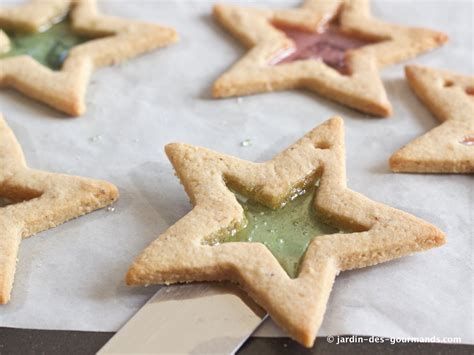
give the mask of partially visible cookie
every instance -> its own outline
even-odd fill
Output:
[[[474,77],[465,76],[447,71],[418,66],[407,66],[405,70],[408,83],[420,100],[442,124],[422,136],[412,141],[392,155],[390,159],[390,167],[393,172],[434,173],[474,173]]]
[[[213,97],[220,98],[281,90],[302,88],[312,91],[342,104],[372,115],[385,117],[391,115],[392,109],[379,75],[379,68],[402,61],[438,47],[447,41],[447,36],[442,33],[422,28],[406,27],[386,23],[370,16],[369,1],[363,0],[308,0],[298,9],[277,9],[273,10],[249,8],[231,5],[215,5],[214,10],[214,17],[249,49],[246,55],[215,81],[213,88]]]
[[[135,260],[128,271],[126,282],[131,285],[166,284],[197,281],[231,281],[237,283],[270,314],[273,320],[287,331],[290,336],[306,346],[311,347],[322,322],[329,296],[336,276],[341,271],[368,266],[441,245],[445,242],[443,233],[435,227],[407,213],[371,200],[349,189],[346,184],[343,120],[335,117],[318,126],[294,144],[266,163],[253,163],[203,148],[177,143],[166,145],[166,152],[195,208],[168,229],[145,249]],[[292,278],[284,269],[265,242],[233,240],[235,236],[249,228],[270,236],[279,233],[279,227],[283,227],[286,241],[276,240],[279,249],[287,245],[291,251],[300,233],[310,239],[302,250],[302,257],[296,278]],[[303,195],[309,193],[308,205],[300,213],[310,217],[308,224],[320,219],[339,229],[340,233],[308,233],[299,216],[291,222],[283,224],[284,210]],[[266,207],[266,212],[256,213],[258,219],[276,210],[283,213],[275,223],[261,222],[252,227],[248,212],[243,208],[239,194]],[[288,227],[295,228],[296,232],[286,233]],[[316,179],[320,184],[314,189]]]
[[[108,182],[73,176],[34,170],[26,166],[22,151],[13,133],[0,114],[0,198],[6,199],[9,203],[5,206],[0,205],[0,304],[6,304],[9,300],[13,283],[19,247],[21,240],[40,232],[57,226],[67,221],[111,204],[118,198],[118,191],[116,187]]]
[[[95,0],[34,0],[29,3],[13,8],[0,8],[0,29],[19,31],[42,31],[53,25],[69,12],[69,21],[74,33],[90,40],[73,46],[62,59],[58,70],[53,70],[43,65],[28,55],[9,56],[6,47],[11,44],[3,38],[6,34],[0,31],[0,86],[14,88],[26,95],[45,103],[72,116],[84,115],[86,109],[85,100],[86,89],[91,75],[94,70],[103,66],[112,65],[177,41],[178,35],[173,29],[139,21],[129,20],[103,15],[98,12]],[[58,43],[59,48],[64,44]]]
[[[34,32],[40,30],[45,26],[48,26],[52,23],[65,16],[71,6],[72,0],[30,0],[26,3],[15,7],[0,7],[0,28],[8,30],[18,30],[30,32]]]

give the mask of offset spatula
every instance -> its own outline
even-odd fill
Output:
[[[200,283],[196,284],[177,285],[162,287],[109,341],[97,354],[139,353],[158,354],[234,354],[266,317],[265,312],[260,308],[239,289],[235,285],[211,283]]]

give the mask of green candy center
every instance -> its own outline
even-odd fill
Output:
[[[273,254],[287,273],[293,278],[297,277],[301,260],[311,240],[315,237],[339,232],[339,230],[323,222],[316,217],[313,203],[316,187],[312,186],[300,193],[280,208],[275,210],[269,208],[238,194],[235,195],[244,210],[247,223],[244,228],[231,235],[226,236],[221,242],[256,242],[263,243]]]
[[[43,32],[28,33],[22,32],[6,32],[10,39],[11,45],[11,49],[4,54],[0,54],[0,58],[11,57],[23,55],[29,55],[40,63],[54,70],[59,70],[64,62],[71,48],[88,40],[75,34],[68,20],[63,21],[53,25]]]

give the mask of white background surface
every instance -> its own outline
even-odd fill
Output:
[[[436,175],[397,175],[389,173],[387,160],[395,150],[436,125],[437,121],[415,98],[404,79],[402,65],[383,70],[382,76],[395,112],[390,119],[374,119],[307,92],[297,91],[257,95],[238,99],[214,100],[210,98],[210,84],[244,52],[244,48],[215,23],[211,16],[211,1],[126,1],[100,2],[100,8],[108,14],[152,21],[175,27],[181,35],[180,43],[115,67],[101,69],[95,73],[87,94],[88,112],[83,118],[71,119],[12,91],[0,91],[0,108],[22,144],[30,166],[39,169],[106,179],[116,184],[122,192],[114,212],[99,211],[24,241],[21,245],[18,268],[11,303],[0,308],[0,326],[35,328],[115,331],[156,291],[158,287],[128,288],[123,281],[128,265],[142,249],[190,209],[188,200],[163,152],[166,142],[180,141],[203,146],[250,160],[267,160],[333,114],[345,117],[348,186],[373,199],[404,210],[435,224],[447,233],[448,244],[440,248],[373,267],[344,273],[337,278],[320,334],[359,334],[393,336],[461,337],[463,342],[473,342],[473,224],[474,176]],[[429,27],[447,32],[452,40],[444,47],[410,62],[473,74],[473,3],[468,1],[375,1],[372,5],[373,14],[386,21]],[[259,1],[258,6],[296,6],[300,1]],[[240,141],[251,138],[252,146],[242,148]],[[275,334],[270,325],[262,333]]]

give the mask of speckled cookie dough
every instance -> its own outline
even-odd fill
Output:
[[[474,173],[474,77],[466,76],[447,71],[417,66],[407,66],[405,71],[408,83],[423,104],[437,117],[442,124],[409,143],[391,156],[390,160],[391,171],[398,172],[429,173]]]
[[[34,170],[27,167],[22,151],[12,132],[0,114],[0,305],[9,302],[12,288],[20,243],[22,239],[57,226],[67,221],[78,217],[111,204],[118,198],[118,191],[116,187],[108,182],[67,175]]]
[[[73,116],[80,116],[86,112],[85,95],[90,77],[95,69],[105,66],[112,65],[177,41],[179,35],[172,29],[138,21],[128,20],[100,14],[97,9],[95,0],[34,0],[29,3],[13,8],[0,8],[0,29],[4,30],[0,35],[0,86],[13,88],[58,110]],[[59,54],[59,60],[48,67],[44,65],[50,62],[38,60],[38,56],[20,51],[14,46],[14,42],[6,37],[8,33],[16,33],[20,37],[26,38],[36,32],[46,31],[55,24],[64,20],[69,22],[73,33],[78,36],[71,42],[64,39],[60,42],[66,46]]]
[[[312,346],[326,310],[326,306],[335,277],[340,271],[364,267],[445,244],[444,234],[435,227],[409,214],[373,201],[346,187],[343,122],[341,118],[335,117],[318,126],[293,145],[265,163],[253,163],[203,148],[177,143],[166,145],[166,152],[195,208],[156,239],[134,260],[125,279],[129,285],[167,284],[198,281],[230,281],[238,284],[293,338],[308,347]],[[335,229],[329,229],[311,239],[298,268],[296,279],[290,276],[269,249],[262,242],[223,241],[247,227],[248,217],[233,191],[271,209],[278,209],[318,181],[311,203],[316,217],[338,230],[351,232],[334,233]]]
[[[214,16],[218,22],[249,48],[247,54],[235,64],[213,84],[213,97],[220,98],[289,89],[306,89],[350,107],[372,115],[385,117],[391,115],[392,109],[379,75],[380,68],[414,57],[419,54],[438,47],[447,41],[447,36],[443,33],[421,28],[407,27],[386,23],[372,17],[370,13],[368,0],[306,0],[300,8],[277,10],[258,9],[229,5],[215,5]],[[316,33],[320,38],[308,38]]]

